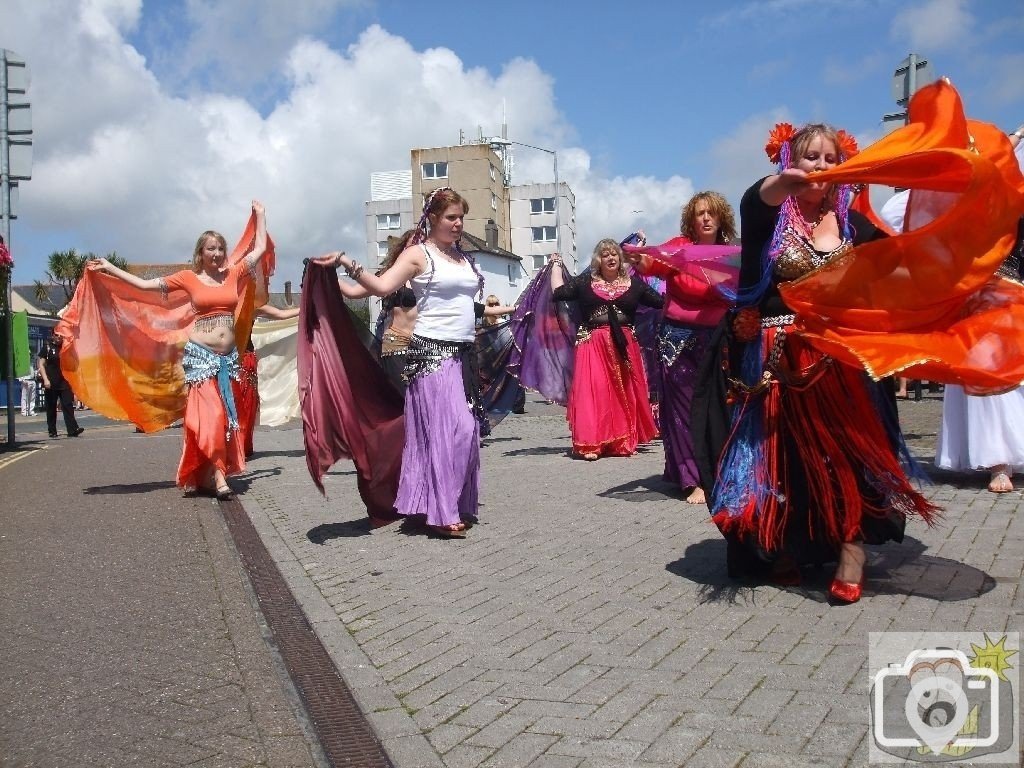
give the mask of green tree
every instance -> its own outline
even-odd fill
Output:
[[[47,282],[36,280],[34,286],[35,298],[43,305],[49,305],[48,309],[51,314],[55,314],[70,301],[84,273],[87,262],[97,256],[92,252],[80,254],[73,248],[66,251],[55,251],[49,255],[46,273]],[[129,263],[114,252],[110,252],[106,257],[111,263],[120,268],[127,269]],[[62,289],[63,301],[59,306],[54,302],[51,290],[52,286],[58,286]]]

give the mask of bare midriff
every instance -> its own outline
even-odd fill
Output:
[[[392,311],[389,329],[397,333],[409,336],[412,334],[415,324],[417,313],[416,307],[411,308],[395,307]]]
[[[230,314],[220,314],[222,315],[204,316],[196,320],[189,338],[193,342],[206,347],[219,354],[227,354],[235,346],[234,317]]]

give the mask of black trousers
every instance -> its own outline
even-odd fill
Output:
[[[65,426],[69,437],[78,431],[78,424],[74,414],[74,398],[70,388],[65,387],[60,389],[45,389],[44,394],[48,432],[50,436],[57,436],[57,426],[56,415],[58,399],[62,407]]]

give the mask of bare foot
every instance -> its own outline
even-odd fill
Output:
[[[1011,473],[1008,466],[1004,465],[1000,465],[991,468],[991,475],[988,490],[994,493],[1006,493],[1014,490]]]
[[[582,459],[589,461],[596,461],[599,457],[597,453],[586,453],[582,454]]]
[[[687,498],[685,499],[686,503],[693,504],[706,504],[706,496],[704,491],[700,486],[696,486]]]

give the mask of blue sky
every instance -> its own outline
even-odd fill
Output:
[[[774,121],[824,120],[853,132],[864,144],[882,135],[881,114],[897,110],[890,93],[893,70],[911,50],[926,58],[961,91],[969,114],[1011,130],[1024,121],[1024,15],[1021,0],[844,0],[762,0],[758,2],[668,3],[519,2],[486,10],[470,4],[312,0],[140,2],[136,0],[7,0],[0,9],[0,44],[23,55],[33,69],[32,99],[36,132],[34,179],[23,184],[19,220],[14,223],[15,282],[40,278],[47,253],[55,249],[114,251],[135,262],[183,260],[200,230],[220,228],[230,239],[241,229],[251,197],[263,198],[282,256],[278,279],[296,279],[302,257],[339,247],[361,254],[362,216],[371,171],[407,167],[410,147],[456,143],[459,132],[497,134],[504,103],[512,139],[559,150],[560,173],[577,194],[578,243],[584,251],[598,238],[643,227],[656,237],[674,235],[679,207],[694,190],[715,187],[735,202],[745,187],[770,170],[761,148]],[[522,151],[517,156],[517,181],[550,181],[550,156]]]

